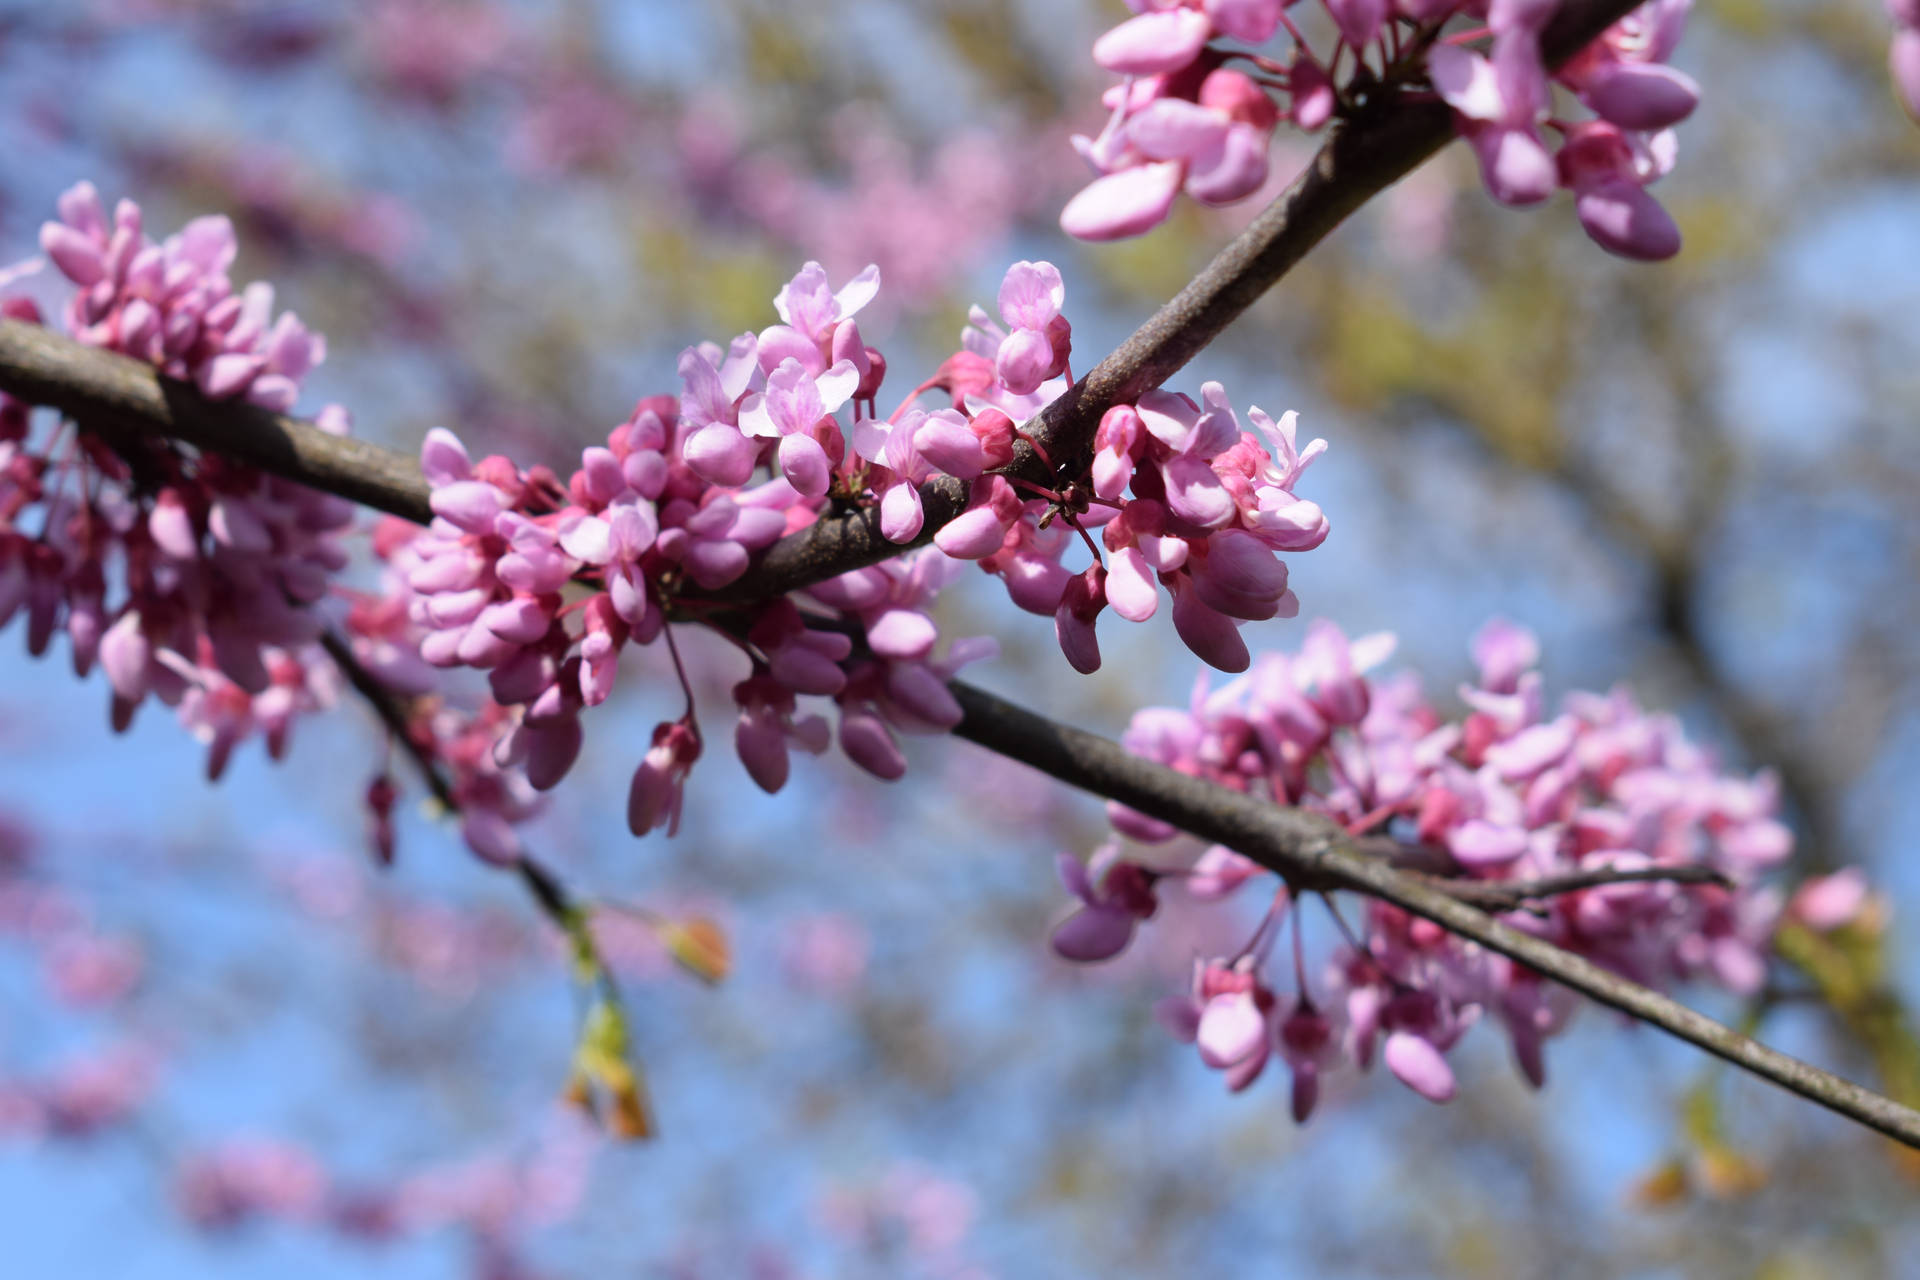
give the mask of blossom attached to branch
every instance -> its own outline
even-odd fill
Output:
[[[1093,241],[1140,234],[1165,220],[1181,190],[1205,204],[1229,204],[1251,195],[1266,182],[1270,138],[1282,119],[1310,133],[1388,86],[1425,77],[1454,112],[1457,130],[1475,150],[1489,194],[1510,206],[1540,203],[1561,187],[1573,193],[1580,223],[1597,243],[1615,255],[1647,260],[1671,257],[1679,248],[1679,231],[1645,188],[1673,168],[1676,148],[1670,129],[1691,114],[1699,86],[1667,64],[1691,0],[1648,0],[1551,74],[1542,58],[1541,35],[1557,8],[1553,0],[1458,0],[1390,5],[1383,0],[1321,0],[1341,39],[1327,58],[1315,54],[1275,0],[1129,0],[1137,14],[1096,41],[1094,60],[1125,79],[1105,94],[1109,120],[1096,137],[1075,136],[1073,145],[1099,176],[1067,205],[1060,220],[1068,233]],[[1554,81],[1571,91],[1597,118],[1574,122],[1555,119],[1550,110]],[[1290,48],[1281,60],[1243,49],[1272,39],[1284,29]],[[1545,137],[1548,128],[1564,137],[1557,156]],[[1895,39],[1894,72],[1901,79],[1902,45]],[[1476,25],[1448,32],[1456,16]]]
[[[1781,896],[1759,880],[1788,857],[1792,837],[1774,815],[1778,790],[1769,775],[1746,779],[1722,773],[1671,717],[1643,712],[1624,691],[1570,694],[1558,716],[1545,713],[1534,637],[1509,623],[1490,623],[1473,643],[1480,681],[1460,690],[1469,712],[1449,722],[1425,702],[1412,678],[1372,676],[1392,646],[1384,634],[1351,641],[1329,623],[1314,623],[1299,653],[1263,655],[1247,674],[1216,690],[1198,684],[1190,708],[1141,711],[1124,740],[1133,753],[1233,788],[1326,815],[1355,835],[1372,834],[1519,929],[1654,988],[1703,977],[1744,995],[1761,989]],[[1378,1056],[1405,1085],[1439,1102],[1456,1088],[1446,1053],[1476,1021],[1495,1019],[1506,1031],[1523,1074],[1536,1086],[1544,1080],[1543,1044],[1572,1014],[1571,992],[1381,900],[1366,899],[1356,925],[1328,898],[1337,943],[1316,973],[1305,962],[1303,904],[1281,883],[1252,942],[1233,942],[1198,966],[1192,994],[1163,1010],[1163,1018],[1236,1088],[1246,1087],[1275,1052],[1293,1069],[1296,1116],[1311,1112],[1324,1072],[1342,1064],[1367,1068]],[[1072,859],[1062,874],[1081,903],[1054,938],[1055,951],[1073,960],[1115,955],[1156,907],[1155,886],[1181,885],[1203,901],[1235,897],[1263,878],[1255,864],[1217,845],[1187,865],[1124,857],[1110,844],[1085,869]],[[1848,919],[1862,895],[1850,878],[1808,888],[1795,907],[1801,918],[1826,922]],[[1174,828],[1119,805],[1109,809],[1121,834],[1167,846]],[[1292,970],[1286,983],[1266,977],[1279,934],[1292,925]]]

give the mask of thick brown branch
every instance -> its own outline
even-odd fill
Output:
[[[1912,1147],[1920,1148],[1920,1113],[1768,1047],[1665,996],[1624,979],[1579,956],[1511,928],[1420,877],[1410,875],[1360,851],[1342,829],[1325,818],[1299,810],[1278,807],[1133,756],[1115,742],[1047,719],[962,682],[951,685],[966,715],[956,734],[1087,791],[1118,801],[1205,839],[1231,847],[1302,887],[1327,885],[1368,894],[1442,926],[1452,933],[1507,956],[1572,989],[1658,1028],[1797,1094]]]
[[[1301,810],[1278,807],[1135,757],[1113,742],[1044,718],[959,681],[952,683],[966,715],[956,734],[1082,789],[1111,799],[1245,854],[1304,888],[1332,887],[1364,892],[1439,924],[1453,933],[1505,954],[1566,985],[1913,1147],[1920,1148],[1920,1113],[1767,1047],[1646,988],[1630,983],[1569,952],[1511,929],[1421,877],[1397,870],[1327,819]],[[396,477],[388,496],[426,489],[406,457],[355,441],[365,458],[356,485],[328,485],[314,472],[269,465],[344,443],[297,421],[264,414],[265,424],[285,444],[262,450],[247,435],[263,423],[263,415],[248,406],[206,401],[179,383],[166,383],[139,364],[15,322],[0,322],[0,388],[85,418],[103,412],[120,426],[216,448],[222,438],[246,442],[235,455],[271,471],[350,497],[365,492],[368,475]],[[529,863],[522,875],[548,911],[567,906],[538,868]],[[104,386],[88,381],[96,369],[105,376]],[[389,698],[374,706],[395,715]],[[422,500],[412,518],[427,517]]]
[[[358,439],[330,435],[309,423],[235,401],[210,401],[186,383],[160,376],[150,365],[75,342],[45,328],[13,320],[0,320],[0,390],[30,403],[54,407],[78,420],[162,435],[245,462],[261,470],[420,523],[430,520],[429,490],[415,459]]]

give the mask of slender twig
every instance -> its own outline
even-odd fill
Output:
[[[1713,868],[1698,864],[1628,868],[1595,868],[1518,881],[1461,879],[1453,877],[1427,877],[1427,883],[1454,898],[1490,911],[1513,910],[1526,904],[1574,892],[1606,886],[1641,883],[1666,883],[1731,887],[1725,876]]]
[[[319,641],[326,652],[402,746],[438,803],[451,813],[458,813],[460,807],[451,783],[440,764],[411,733],[409,712],[401,699],[360,662],[348,643],[332,630],[323,631]],[[574,932],[579,914],[573,899],[557,876],[531,856],[523,852],[515,862],[516,872],[543,913],[564,932]]]
[[[399,697],[360,662],[347,641],[329,628],[321,633],[320,644],[355,689],[374,711],[414,764],[423,781],[438,803],[449,812],[458,812],[459,806],[451,784],[440,764],[412,734],[410,714]]]

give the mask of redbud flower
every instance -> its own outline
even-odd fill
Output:
[[[1118,845],[1102,845],[1086,864],[1069,854],[1059,854],[1056,863],[1062,883],[1082,904],[1054,929],[1051,944],[1056,953],[1069,960],[1088,962],[1111,958],[1126,947],[1138,921],[1152,917],[1158,906],[1153,888],[1158,874],[1137,864],[1120,859]]]
[[[640,837],[664,823],[669,837],[677,834],[683,806],[685,781],[702,748],[696,731],[685,721],[662,722],[655,730],[652,745],[633,776],[628,803],[628,823],[633,834]]]

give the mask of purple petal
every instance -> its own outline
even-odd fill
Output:
[[[884,657],[904,659],[922,659],[930,652],[937,638],[937,631],[934,623],[927,615],[916,610],[890,607],[868,623],[866,630],[868,642],[874,652]]]
[[[1135,918],[1127,912],[1088,906],[1075,911],[1054,930],[1051,939],[1052,949],[1064,959],[1079,962],[1095,962],[1111,958],[1125,949],[1133,934]]]
[[[1429,1100],[1438,1103],[1450,1102],[1455,1092],[1455,1077],[1444,1057],[1431,1042],[1410,1032],[1397,1030],[1387,1037],[1383,1057],[1388,1069],[1408,1087]]]
[[[1143,234],[1166,219],[1184,178],[1183,166],[1175,160],[1140,165],[1098,178],[1073,197],[1061,212],[1060,224],[1067,233],[1081,240],[1105,241]]]

